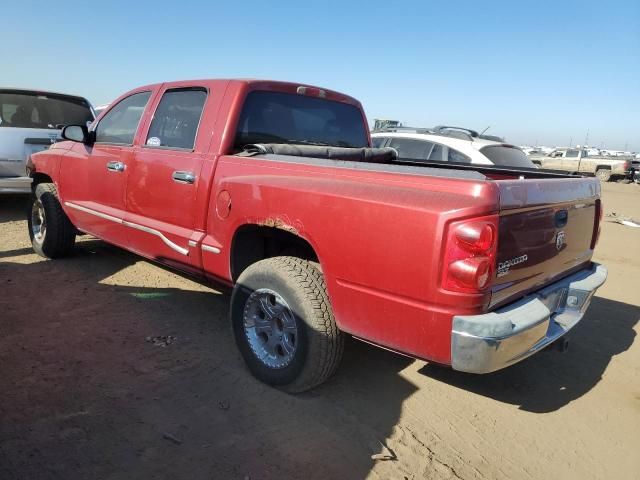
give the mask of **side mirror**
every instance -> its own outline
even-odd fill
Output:
[[[83,125],[66,125],[62,130],[61,135],[63,139],[86,144],[91,144],[91,136],[89,132],[87,127]]]

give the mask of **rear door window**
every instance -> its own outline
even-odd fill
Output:
[[[443,157],[444,150],[442,145],[435,143],[434,142],[434,146],[430,154],[429,159],[429,160],[440,161],[446,161],[447,159]]]
[[[107,143],[125,145],[132,145],[138,125],[147,103],[152,92],[139,92],[131,95],[122,100],[104,115],[96,127],[96,143]]]
[[[450,148],[448,148],[448,161],[450,162],[461,163],[471,163],[471,159],[466,155],[454,149]]]
[[[244,145],[255,143],[275,143],[328,145],[346,147],[368,147],[369,143],[361,110],[356,106],[341,102],[303,95],[264,91],[253,91],[247,97],[238,124],[235,141],[235,148],[240,151]]]
[[[12,127],[17,128],[58,129],[69,124],[85,125],[93,120],[93,115],[87,101],[81,98],[55,94],[19,91],[0,91],[0,128]]]
[[[378,148],[383,147],[388,138],[384,137],[373,137],[372,140],[372,146],[376,148]]]
[[[398,151],[398,158],[400,159],[424,161],[428,159],[434,144],[430,142],[416,139],[406,138],[392,138],[389,145]]]
[[[147,136],[146,145],[150,147],[161,147],[193,150],[196,136],[207,95],[206,89],[200,88],[189,88],[187,89],[173,89],[165,92],[156,110]]]
[[[536,167],[523,151],[516,147],[505,145],[495,145],[493,146],[488,146],[481,149],[480,152],[487,157],[490,161],[496,165],[503,166],[534,168]]]

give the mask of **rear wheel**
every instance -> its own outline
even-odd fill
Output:
[[[316,264],[296,257],[275,257],[260,261],[248,267],[239,277],[231,298],[231,321],[236,342],[246,364],[253,375],[262,381],[291,393],[308,390],[322,383],[334,373],[340,361],[344,346],[344,336],[337,327],[329,301],[323,276]]]
[[[76,230],[61,207],[55,186],[50,183],[40,183],[36,188],[32,196],[28,216],[28,228],[34,251],[45,258],[59,258],[70,254],[74,247]]]
[[[603,182],[607,182],[610,181],[611,177],[611,170],[607,169],[598,169],[596,172],[596,176],[599,180]]]

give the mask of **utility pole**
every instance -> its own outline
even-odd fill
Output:
[[[589,130],[588,128],[585,139],[585,143],[584,143],[583,147],[588,147],[589,131]]]
[[[568,147],[571,148],[572,146],[572,137],[570,137],[570,141]]]

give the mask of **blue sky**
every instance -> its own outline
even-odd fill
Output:
[[[415,127],[445,124],[465,126],[502,135],[515,144],[555,144],[583,143],[588,129],[592,145],[640,151],[640,0],[596,2],[440,1],[334,2],[274,1],[268,2],[234,1],[65,1],[53,2],[6,2],[2,8],[3,40],[0,44],[0,85],[40,88],[84,95],[95,105],[105,103],[129,89],[147,83],[190,78],[243,77],[267,78],[311,83],[349,93],[362,101],[370,121],[377,117],[397,119]]]

